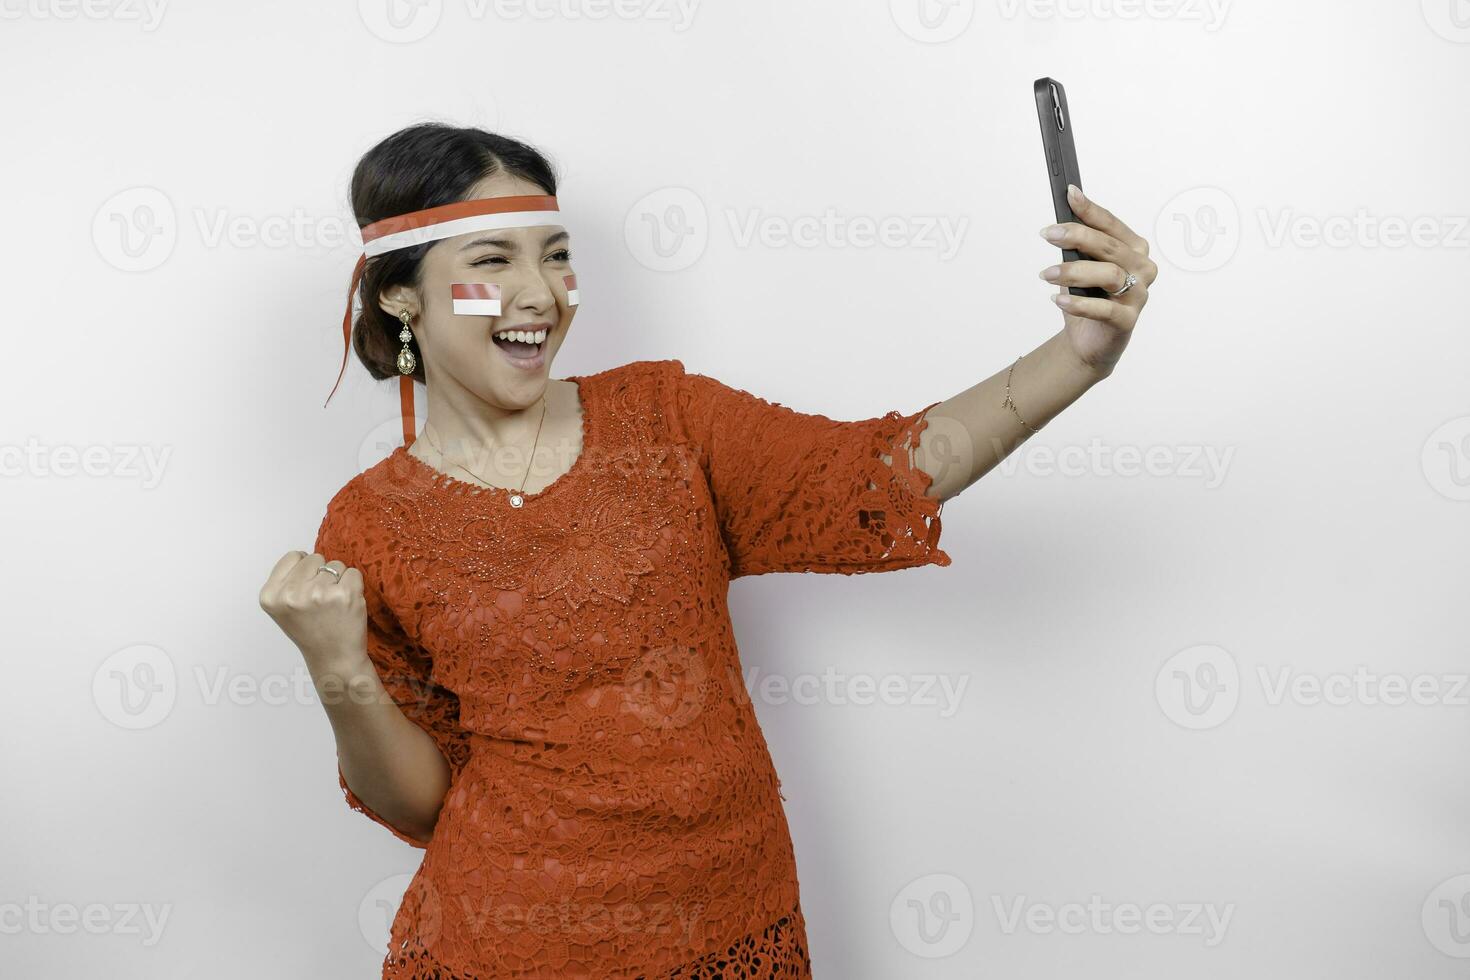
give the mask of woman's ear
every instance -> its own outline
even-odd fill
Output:
[[[422,307],[418,300],[415,290],[404,284],[399,284],[381,291],[379,295],[379,307],[393,318],[398,319],[400,311],[408,310],[416,315]]]

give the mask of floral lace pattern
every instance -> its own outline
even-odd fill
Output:
[[[846,423],[794,411],[666,361],[638,361],[575,381],[584,410],[582,452],[567,473],[514,509],[504,491],[455,480],[400,448],[347,483],[329,502],[315,550],[361,570],[369,609],[368,653],[403,714],[432,735],[453,774],[430,842],[414,839],[371,810],[337,775],[348,805],[425,853],[391,926],[384,978],[475,977],[809,978],[810,972],[795,864],[778,778],[746,690],[726,601],[729,582],[739,576],[784,571],[854,573],[951,563],[939,546],[941,502],[925,495],[932,479],[910,459],[928,410]]]

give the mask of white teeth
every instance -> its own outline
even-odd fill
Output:
[[[548,332],[545,328],[536,332],[522,331],[502,331],[493,335],[495,338],[537,344],[544,342]]]

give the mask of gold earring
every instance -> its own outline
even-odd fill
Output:
[[[404,310],[399,313],[403,326],[398,338],[404,345],[397,357],[397,367],[401,374],[409,375],[414,372],[416,365],[416,358],[408,346],[413,337],[410,328],[412,314]]]

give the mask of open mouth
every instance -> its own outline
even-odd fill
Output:
[[[496,332],[492,337],[492,341],[510,357],[520,359],[534,358],[543,350],[551,329],[543,324],[533,329],[516,329]]]

